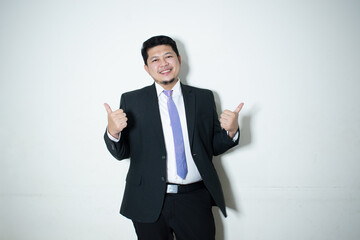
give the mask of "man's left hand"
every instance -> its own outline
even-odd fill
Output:
[[[245,103],[240,103],[234,111],[226,110],[224,110],[222,114],[220,116],[220,124],[222,128],[228,132],[228,136],[231,138],[233,138],[238,130],[239,127],[238,122],[238,116],[244,104]]]

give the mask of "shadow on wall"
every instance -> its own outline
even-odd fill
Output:
[[[239,208],[237,204],[240,201],[234,197],[233,190],[231,186],[231,181],[228,177],[225,171],[221,160],[221,156],[216,156],[213,160],[216,169],[222,185],[224,193],[226,203],[227,207],[235,211],[236,212],[240,212]],[[251,144],[252,140],[251,131],[251,120],[252,116],[251,115],[241,115],[241,135],[239,145],[228,151],[229,152],[235,151],[237,149]],[[190,71],[188,55],[187,55],[184,44],[178,39],[173,39],[176,41],[179,52],[181,56],[181,64],[180,79],[183,84],[187,84],[187,77]],[[214,208],[213,211],[216,227],[216,240],[225,240],[224,230],[224,226],[223,224],[220,210],[218,208]],[[221,113],[221,107],[219,95],[213,91],[216,104],[217,112],[219,117]]]
[[[186,52],[184,44],[179,40],[175,38],[174,39],[175,43],[176,42],[180,56],[181,56],[181,70],[179,74],[179,77],[181,81],[183,84],[187,84],[187,77],[189,73],[189,61],[188,56]]]
[[[228,177],[222,164],[221,155],[214,157],[213,162],[216,169],[221,182],[224,194],[226,204],[227,208],[229,208],[238,213],[242,212],[241,211],[238,205],[239,199],[235,199],[234,192],[231,186],[231,181]],[[235,151],[242,147],[252,144],[251,126],[252,114],[244,115],[240,113],[240,122],[241,130],[239,144],[225,153],[226,154],[230,152]],[[216,238],[218,240],[225,240],[224,231],[224,227],[221,216],[222,216],[220,210],[216,208],[213,211],[216,227],[216,233],[217,231]],[[217,111],[219,117],[222,112],[220,98],[218,94],[213,91],[216,104]],[[246,108],[246,102],[244,106]]]

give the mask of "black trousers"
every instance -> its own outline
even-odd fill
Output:
[[[215,225],[212,210],[212,198],[205,187],[191,192],[176,194],[167,194],[164,201],[162,212],[158,220],[153,223],[141,223],[133,221],[134,226],[139,240],[173,240],[175,235],[177,240],[215,240]]]

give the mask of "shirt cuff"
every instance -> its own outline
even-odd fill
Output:
[[[114,141],[115,142],[119,142],[121,135],[121,131],[119,134],[119,138],[118,139],[114,137],[110,134],[108,130],[107,129],[107,134],[110,140]]]
[[[235,135],[232,139],[233,142],[237,141],[239,137],[239,131],[237,131]],[[228,131],[226,131],[227,133],[228,135]]]

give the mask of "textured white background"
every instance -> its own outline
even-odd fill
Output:
[[[199,1],[149,0],[119,1],[70,1],[0,0],[0,204],[0,240],[46,240],[85,239],[89,240],[136,239],[131,221],[118,214],[129,160],[118,162],[107,152],[103,139],[107,119],[103,103],[107,102],[114,108],[118,107],[121,93],[151,84],[152,80],[144,71],[140,50],[142,42],[153,35],[166,34],[177,40],[183,59],[182,80],[188,84],[214,90],[219,110],[234,109],[241,100],[246,103],[239,120],[242,130],[240,147],[214,160],[222,181],[228,205],[229,218],[225,219],[214,209],[217,225],[217,240],[340,240],[360,240],[360,94],[360,2],[347,0],[280,1],[203,0]]]

